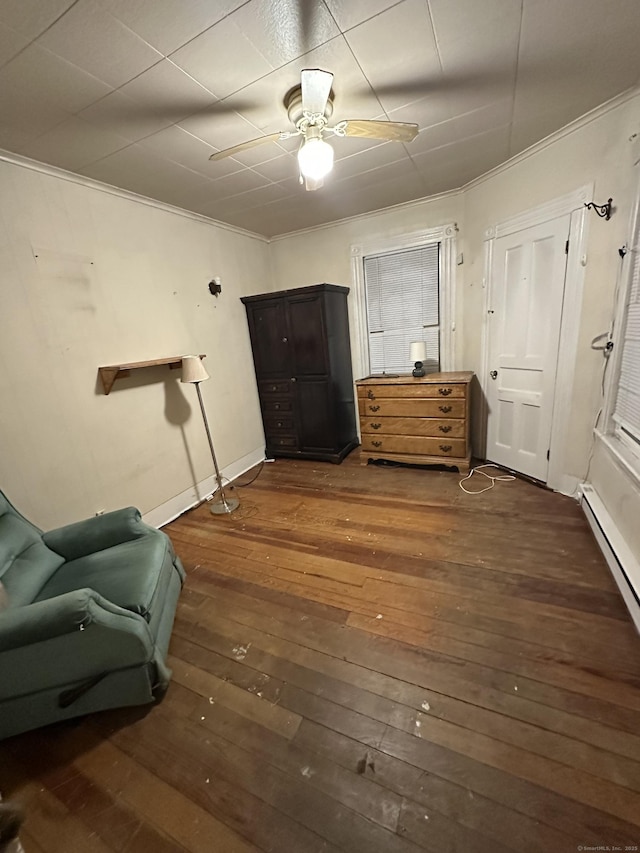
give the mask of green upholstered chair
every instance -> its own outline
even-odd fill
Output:
[[[139,511],[130,507],[44,533],[25,519],[0,492],[0,581],[4,589],[4,606],[0,611],[0,739],[56,721],[107,708],[150,703],[165,692],[171,674],[165,662],[177,602],[185,573],[167,535],[143,523]]]

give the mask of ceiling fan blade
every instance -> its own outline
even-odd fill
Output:
[[[236,154],[242,151],[250,149],[267,142],[275,141],[281,139],[281,132],[277,132],[272,134],[250,140],[227,149],[225,149],[210,156],[209,161],[217,161]]]
[[[333,80],[333,74],[319,69],[304,69],[301,73],[302,107],[305,112],[316,114],[324,115],[326,104],[330,93]]]
[[[344,132],[347,137],[354,137],[391,140],[405,142],[409,142],[413,140],[417,134],[419,129],[417,124],[385,121],[367,120],[346,120],[345,125]]]

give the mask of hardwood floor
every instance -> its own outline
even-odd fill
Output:
[[[170,647],[171,687],[159,706],[109,712],[24,735],[0,744],[0,789],[25,803],[27,818],[23,836],[26,853],[74,853],[78,851],[272,853],[408,853],[453,851],[550,853],[592,848],[637,850],[640,843],[640,641],[577,503],[520,481],[502,483],[480,496],[465,495],[453,473],[360,466],[355,454],[340,466],[282,460],[266,467],[253,485],[240,490],[241,508],[229,517],[213,517],[204,504],[166,527],[188,572]]]

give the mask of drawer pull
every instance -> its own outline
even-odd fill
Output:
[[[376,440],[372,440],[372,442],[371,442],[374,447],[381,447],[382,443],[381,441]]]
[[[367,398],[372,400],[376,399],[375,395],[371,389],[369,389],[367,394]]]
[[[369,410],[375,413],[376,412],[380,409],[380,406],[378,405],[370,405],[369,408]]]
[[[446,433],[450,432],[452,428],[450,425],[439,425],[439,427],[438,427],[441,432]]]
[[[450,445],[441,445],[443,444],[439,445],[440,450],[444,453],[448,453],[452,450],[452,446]]]
[[[276,385],[274,385],[270,387],[273,392],[275,392],[279,389],[278,388]]]
[[[282,421],[278,421],[277,423],[277,427],[281,427],[283,426],[283,422]]]
[[[377,430],[383,425],[380,423],[371,423],[371,427],[375,430]]]
[[[444,413],[448,413],[452,410],[452,406],[448,405],[444,405],[446,406],[440,406],[438,407],[440,411]]]
[[[277,403],[273,405],[275,410],[279,410],[280,409],[280,405],[281,404]]]
[[[450,388],[439,388],[439,394],[443,396],[448,396],[452,393],[452,389]]]

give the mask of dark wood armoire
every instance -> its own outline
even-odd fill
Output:
[[[246,308],[266,440],[266,455],[273,457],[295,457],[328,461],[339,463],[358,443],[350,347],[347,305],[349,288],[330,284],[317,285],[241,298]]]

